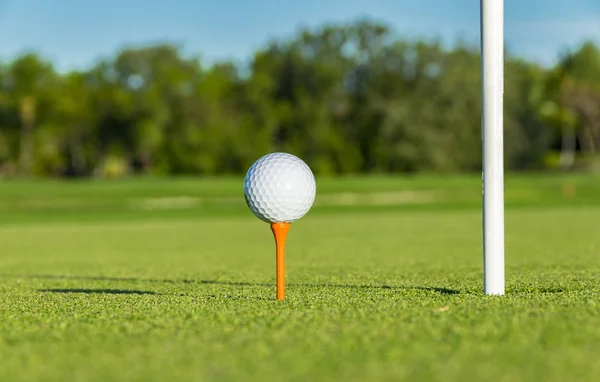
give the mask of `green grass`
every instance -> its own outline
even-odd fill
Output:
[[[176,380],[273,381],[589,381],[600,380],[600,283],[600,181],[584,175],[558,176],[508,176],[506,183],[506,255],[507,294],[501,298],[482,295],[480,181],[477,177],[355,178],[319,180],[315,209],[290,229],[286,256],[287,301],[275,302],[273,240],[267,225],[250,215],[241,198],[240,179],[135,180],[73,183],[22,181],[0,183],[0,381],[171,381]]]

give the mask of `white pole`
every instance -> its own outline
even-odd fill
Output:
[[[481,0],[481,39],[483,98],[482,128],[483,168],[483,241],[484,263],[484,294],[489,295],[503,295],[505,291],[504,268],[504,183],[503,148],[503,98],[504,76],[504,0]]]

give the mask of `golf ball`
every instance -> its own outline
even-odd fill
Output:
[[[296,156],[286,153],[272,153],[259,158],[249,169],[244,180],[244,192],[246,203],[255,216],[268,223],[291,223],[303,217],[310,209],[314,201],[316,193],[316,184],[314,176],[308,165]]]

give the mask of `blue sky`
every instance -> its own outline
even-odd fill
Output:
[[[291,36],[301,26],[317,26],[325,22],[344,22],[366,17],[384,22],[392,27],[396,33],[409,37],[438,37],[450,43],[460,38],[477,44],[479,37],[479,0],[207,0],[0,0],[0,60],[10,59],[25,51],[35,51],[52,60],[59,70],[89,67],[99,58],[109,56],[126,45],[168,41],[180,44],[187,53],[200,55],[207,62],[225,58],[247,60],[254,50],[263,46],[271,39]],[[505,0],[505,30],[508,49],[516,54],[550,65],[564,48],[576,46],[585,39],[594,39],[600,42],[600,0]]]

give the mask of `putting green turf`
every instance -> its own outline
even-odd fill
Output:
[[[512,176],[507,178],[506,247],[507,296],[486,298],[482,293],[480,182],[476,177],[364,178],[318,181],[318,197],[313,211],[290,229],[286,252],[287,301],[275,302],[273,240],[267,225],[250,215],[242,201],[239,179],[187,180],[134,180],[101,183],[11,182],[0,183],[0,381],[170,381],[175,380],[408,381],[600,381],[600,181],[590,176]]]

